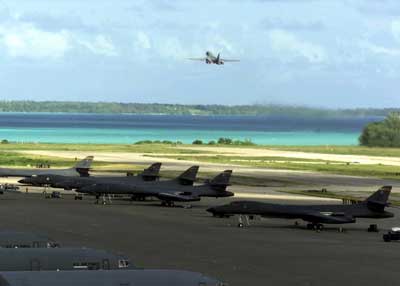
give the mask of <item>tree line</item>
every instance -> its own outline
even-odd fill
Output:
[[[370,123],[364,128],[362,133],[359,139],[360,145],[364,146],[373,147],[400,147],[400,113],[390,113],[383,121]]]
[[[329,109],[294,106],[272,105],[237,105],[233,106],[221,105],[186,105],[178,104],[138,103],[100,102],[74,102],[52,101],[0,101],[0,112],[54,112],[77,113],[108,113],[147,114],[186,115],[269,115],[326,117],[327,116],[385,116],[393,112],[400,112],[400,109],[390,108],[392,109]]]

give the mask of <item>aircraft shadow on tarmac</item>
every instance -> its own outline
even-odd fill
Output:
[[[259,220],[253,221],[255,220],[250,220],[250,225],[242,228],[239,228],[236,220],[230,220],[222,225],[215,223],[211,224],[215,227],[230,228],[242,229],[240,230],[247,231],[253,229],[262,230],[262,229],[266,230],[270,229],[271,230],[292,230],[292,231],[296,230],[305,231],[313,233],[318,232],[339,232],[339,229],[342,228],[341,232],[345,233],[348,232],[367,233],[367,227],[363,225],[358,225],[350,226],[346,225],[344,226],[339,225],[333,226],[325,225],[322,231],[319,231],[307,229],[307,223],[300,223],[296,226],[294,222],[289,222],[286,224],[268,224],[268,222],[263,222]],[[387,231],[383,227],[379,232]]]

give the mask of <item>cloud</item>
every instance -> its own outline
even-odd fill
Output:
[[[380,1],[372,0],[364,0],[362,1],[346,1],[350,4],[355,4],[358,11],[363,14],[367,15],[390,16],[398,16],[400,12],[400,4],[398,0],[378,0]]]
[[[36,12],[23,13],[17,17],[20,22],[26,22],[34,24],[37,28],[48,31],[58,31],[63,30],[85,32],[98,32],[98,29],[93,26],[84,23],[81,17],[77,15],[72,13],[64,14],[54,14],[42,13],[35,11]]]
[[[108,39],[103,35],[97,35],[92,41],[84,40],[78,40],[79,43],[93,53],[93,54],[100,55],[109,56],[107,57],[117,56],[118,54],[115,47],[113,43],[110,39]]]
[[[323,29],[324,29],[324,25],[321,21],[311,20],[295,20],[279,18],[267,18],[262,21],[262,25],[264,28],[271,29],[295,30],[298,31],[298,30],[311,31],[319,31]]]
[[[379,45],[374,44],[367,42],[363,42],[360,46],[366,49],[374,54],[388,56],[400,56],[400,49],[395,48],[391,48]]]
[[[400,20],[396,19],[398,20],[393,20],[391,24],[391,32],[394,38],[399,42],[400,42]]]
[[[294,35],[285,31],[281,30],[271,30],[268,34],[270,45],[273,51],[282,56],[286,60],[291,60],[296,57],[301,57],[305,59],[311,63],[320,63],[325,61],[327,57],[325,50],[321,46],[299,39]]]
[[[136,34],[135,47],[139,49],[146,49],[146,50],[151,48],[152,47],[149,36],[144,32],[142,31],[138,31]]]
[[[49,58],[54,59],[58,59],[63,57],[67,51],[71,48],[70,37],[69,33],[67,31],[53,32],[41,31],[31,24],[18,24],[16,25],[0,25],[0,33],[1,41],[10,57],[20,57],[36,59]]]

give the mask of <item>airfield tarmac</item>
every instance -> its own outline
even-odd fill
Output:
[[[46,234],[65,245],[98,248],[128,255],[135,266],[149,268],[173,268],[197,271],[219,278],[232,286],[251,285],[398,285],[400,243],[383,243],[382,238],[383,230],[379,233],[367,233],[366,228],[375,220],[359,220],[357,224],[345,225],[346,233],[340,233],[333,227],[329,226],[321,233],[294,226],[292,221],[273,219],[252,221],[252,226],[242,229],[236,226],[237,222],[236,218],[224,219],[213,218],[204,210],[209,206],[223,204],[233,199],[206,199],[194,204],[194,208],[188,209],[179,207],[171,208],[160,207],[158,201],[140,202],[114,200],[112,204],[104,206],[93,204],[93,198],[88,197],[81,201],[75,201],[71,195],[64,195],[62,199],[45,199],[41,194],[6,194],[0,197],[0,228],[5,229],[12,229]],[[390,219],[378,221],[380,229],[386,229],[400,224],[397,217]],[[399,216],[399,209],[391,209]]]

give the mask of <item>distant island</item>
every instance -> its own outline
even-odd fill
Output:
[[[279,115],[308,117],[331,116],[386,116],[391,113],[396,112],[400,112],[400,108],[390,108],[380,109],[368,108],[346,109],[330,109],[296,106],[274,105],[236,105],[232,106],[222,105],[193,105],[171,104],[145,103],[128,103],[106,102],[77,102],[55,101],[0,101],[0,112],[33,112],[76,113],[106,113],[115,114],[119,113],[134,114],[149,114],[172,115],[271,115]]]

